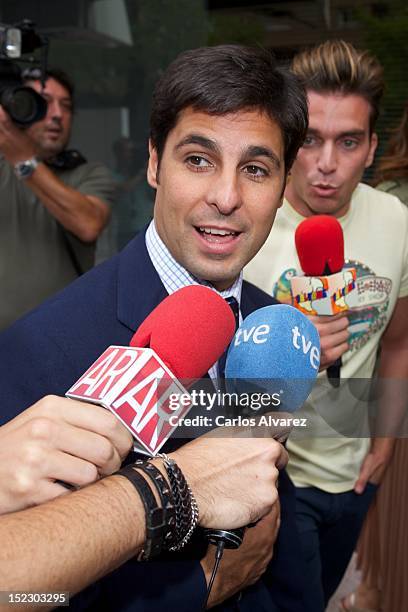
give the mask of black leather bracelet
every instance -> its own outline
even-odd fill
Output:
[[[173,495],[170,487],[166,479],[157,467],[151,463],[140,460],[138,460],[133,464],[136,469],[143,471],[149,478],[156,490],[160,498],[162,507],[164,509],[165,529],[163,547],[167,549],[167,550],[177,542],[176,521],[176,515]]]
[[[138,560],[148,560],[160,554],[162,550],[166,526],[164,509],[158,506],[156,499],[146,479],[129,464],[120,470],[115,475],[120,475],[128,479],[134,486],[138,492],[142,501],[145,510],[146,530],[146,540],[145,545],[138,557]]]

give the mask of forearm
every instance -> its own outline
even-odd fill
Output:
[[[368,481],[379,484],[391,458],[396,437],[403,435],[407,425],[406,412],[407,405],[408,357],[408,320],[406,316],[408,304],[408,298],[400,298],[397,302],[392,318],[382,339],[378,372],[373,390],[370,411],[373,416],[371,424],[372,438],[370,451],[366,456],[361,467],[359,477],[354,488],[357,493],[362,493]]]
[[[406,419],[408,390],[408,349],[395,347],[384,345],[381,350],[376,391],[377,400],[375,426],[372,446],[384,445],[383,439],[388,436],[397,437],[400,433]]]
[[[140,551],[145,539],[145,513],[140,499],[132,484],[120,476],[114,476],[83,489],[37,507],[0,517],[0,590],[35,591],[67,591],[74,594],[116,568]]]
[[[110,214],[107,205],[97,198],[85,195],[63,183],[44,163],[40,163],[31,177],[27,179],[26,183],[52,215],[69,231],[85,242],[94,242],[107,223]]]

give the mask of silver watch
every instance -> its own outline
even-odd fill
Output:
[[[38,165],[40,161],[35,157],[30,158],[24,161],[18,162],[14,165],[14,172],[18,179],[27,179],[31,177]]]

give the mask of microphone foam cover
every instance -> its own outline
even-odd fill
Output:
[[[294,411],[305,402],[315,382],[320,364],[320,339],[316,328],[301,312],[292,306],[280,304],[259,309],[248,316],[237,331],[229,349],[226,362],[226,383],[228,391],[240,393],[261,392],[272,394],[280,393],[281,408],[288,411]]]
[[[216,362],[226,349],[235,332],[235,321],[233,313],[227,302],[214,291],[207,287],[196,285],[182,288],[165,298],[148,316],[140,326],[129,343],[132,347],[151,347],[166,364],[174,375],[179,379],[199,378],[205,375],[210,367]]]
[[[341,225],[337,219],[328,215],[316,215],[307,218],[298,225],[295,234],[295,243],[301,267],[306,276],[320,276],[337,273],[342,270],[344,263],[344,240],[343,231]]]

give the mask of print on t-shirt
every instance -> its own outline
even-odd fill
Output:
[[[346,260],[343,270],[355,267],[357,275],[358,306],[348,311],[347,315],[350,322],[350,335],[349,340],[350,350],[354,351],[366,344],[371,336],[378,332],[385,326],[387,318],[387,312],[392,286],[391,279],[377,276],[374,271],[361,262],[353,260]],[[281,302],[292,303],[290,279],[301,273],[290,267],[282,273],[273,288],[272,295]]]

